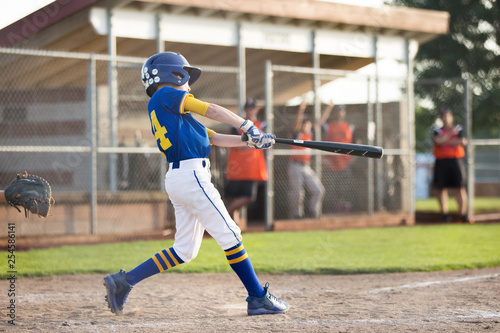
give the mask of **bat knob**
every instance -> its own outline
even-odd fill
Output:
[[[247,134],[246,133],[242,133],[241,135],[241,139],[243,142],[247,142],[248,140],[249,139]]]

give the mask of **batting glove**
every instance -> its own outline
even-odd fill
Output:
[[[246,143],[247,143],[247,147],[252,148],[256,148],[256,144],[252,141],[251,140],[247,140]]]
[[[261,139],[263,135],[257,127],[255,127],[253,122],[249,120],[245,120],[245,121],[240,127],[248,136],[248,140],[247,144],[249,147],[253,147],[248,143],[252,142],[255,145],[259,144],[258,143]]]
[[[275,135],[273,134],[264,134],[257,144],[255,144],[255,148],[258,149],[267,149],[272,147],[275,143]]]

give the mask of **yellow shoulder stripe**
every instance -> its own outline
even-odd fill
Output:
[[[185,95],[184,108],[184,113],[191,111],[199,114],[203,116],[205,116],[207,110],[209,106],[209,103],[194,98],[192,94],[187,94]]]
[[[190,112],[186,108],[186,101],[190,98],[188,97],[193,97],[193,95],[188,93],[185,93],[183,97],[181,102],[179,106],[179,113],[181,114]]]

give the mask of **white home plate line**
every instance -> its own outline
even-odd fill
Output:
[[[436,281],[423,282],[419,283],[409,284],[393,287],[378,288],[362,293],[376,293],[389,291],[402,289],[415,288],[423,287],[431,285],[449,283],[454,283],[463,282],[482,279],[495,278],[500,276],[497,272],[496,274],[476,276],[472,277],[459,278],[450,280]]]

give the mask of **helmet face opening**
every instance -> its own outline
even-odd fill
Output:
[[[162,52],[154,55],[147,59],[142,68],[141,73],[141,78],[144,86],[149,97],[153,95],[156,90],[157,85],[161,83],[171,83],[178,86],[183,86],[187,81],[191,85],[198,79],[201,74],[201,70],[198,68],[190,66],[186,59],[181,54],[173,52]]]

